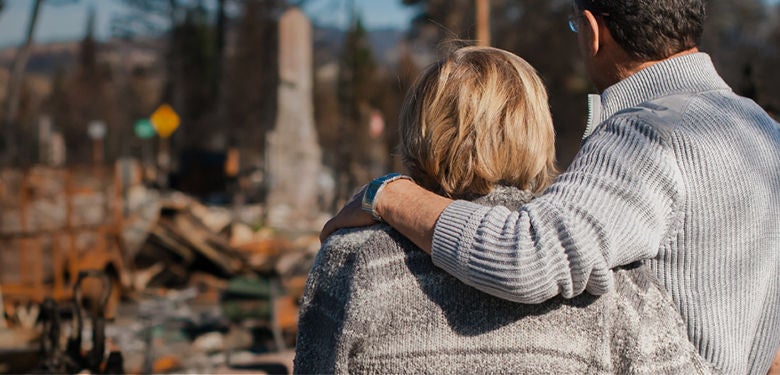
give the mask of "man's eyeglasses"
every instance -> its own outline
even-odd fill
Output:
[[[579,23],[578,25],[579,19],[583,16],[579,15],[570,15],[568,18],[568,26],[571,32],[576,33],[580,32],[579,31]]]
[[[568,26],[571,32],[576,33],[578,33],[580,29],[579,24],[580,19],[584,16],[580,14],[573,14],[568,17]],[[608,13],[599,13],[598,16],[599,16],[606,19],[611,15]]]

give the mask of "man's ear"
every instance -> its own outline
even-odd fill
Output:
[[[597,17],[589,10],[585,10],[583,13],[583,30],[580,31],[584,34],[586,44],[585,45],[590,56],[595,56],[598,54],[601,47],[601,38],[603,37]]]

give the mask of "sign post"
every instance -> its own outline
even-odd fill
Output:
[[[88,125],[88,134],[93,144],[93,156],[94,168],[96,175],[102,183],[103,180],[103,172],[104,150],[104,140],[107,130],[105,122],[98,120],[93,120]]]
[[[168,175],[170,171],[171,158],[169,148],[169,138],[180,124],[180,119],[178,115],[170,105],[166,104],[161,104],[150,117],[150,121],[160,138],[159,150],[157,160],[159,168],[158,177],[158,183],[162,189],[167,189],[168,185]]]
[[[51,162],[51,141],[53,133],[53,129],[51,117],[44,115],[40,117],[38,125],[38,138],[39,162],[49,166]]]
[[[156,131],[150,120],[146,118],[137,120],[134,126],[134,133],[141,141],[141,155],[143,174],[143,179],[145,182],[149,171],[153,165],[153,156],[152,143],[151,139],[156,135]]]
[[[93,142],[93,160],[96,165],[101,165],[103,161],[104,155],[104,140],[106,133],[106,126],[105,122],[99,120],[95,120],[90,122],[88,126],[88,134],[90,138]]]

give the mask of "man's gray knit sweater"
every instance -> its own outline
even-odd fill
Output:
[[[727,374],[765,374],[780,343],[780,126],[752,101],[735,95],[716,72],[708,54],[696,53],[667,60],[642,70],[604,91],[591,114],[594,127],[571,166],[539,198],[515,211],[456,200],[438,219],[433,240],[433,262],[469,285],[504,299],[536,304],[558,295],[571,298],[585,291],[599,295],[614,289],[613,267],[644,259],[675,302],[686,323],[688,335],[701,354]]]
[[[615,271],[615,290],[599,297],[586,294],[570,299],[558,297],[541,304],[526,305],[499,299],[467,286],[434,265],[430,257],[385,224],[369,228],[341,231],[329,239],[319,253],[308,279],[300,315],[295,362],[295,373],[398,373],[421,374],[479,373],[556,374],[651,373],[692,374],[709,373],[713,370],[687,339],[683,323],[670,298],[644,265]],[[479,200],[480,204],[517,206],[532,197],[529,193],[512,188],[501,187]]]

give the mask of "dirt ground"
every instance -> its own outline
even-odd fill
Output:
[[[227,320],[219,304],[198,299],[193,291],[178,291],[170,295],[147,297],[134,301],[125,301],[119,307],[116,318],[105,325],[106,351],[118,351],[122,354],[124,371],[129,374],[165,373],[188,374],[281,374],[292,373],[292,363],[294,356],[294,332],[282,332],[280,341],[275,340],[272,329],[264,322],[248,320],[236,322]],[[0,328],[0,373],[28,373],[46,359],[40,356],[40,339],[42,328],[40,323],[31,329],[16,329]],[[85,319],[82,334],[82,352],[87,353],[92,347],[92,324],[90,319]],[[72,336],[72,321],[63,318],[61,349],[66,347],[65,339]]]

